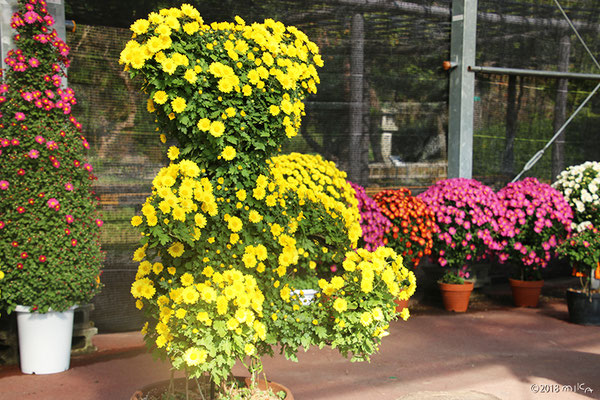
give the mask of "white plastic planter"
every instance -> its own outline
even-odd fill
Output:
[[[30,307],[22,306],[17,306],[15,310],[17,314],[17,320],[21,371],[26,374],[49,374],[62,372],[69,369],[72,337],[74,310],[76,305],[63,312],[50,311],[46,313],[30,312]]]
[[[304,289],[300,290],[295,290],[291,293],[297,295],[302,305],[307,305],[312,303],[316,294],[319,290],[308,289]]]

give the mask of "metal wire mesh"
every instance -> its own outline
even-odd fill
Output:
[[[290,0],[262,2],[247,8],[247,2],[223,1],[186,2],[195,5],[207,21],[231,20],[236,13],[249,22],[271,18],[299,27],[319,46],[325,62],[317,95],[307,99],[301,134],[284,146],[283,152],[319,153],[345,170],[358,165],[360,172],[356,178],[371,194],[385,187],[409,186],[418,191],[447,175],[448,73],[441,68],[450,53],[451,0],[435,1]],[[136,266],[130,260],[138,238],[129,224],[130,217],[141,207],[156,171],[167,162],[150,114],[145,111],[145,99],[118,63],[119,54],[130,36],[127,26],[150,11],[151,1],[138,1],[135,9],[107,0],[103,7],[94,8],[79,2],[67,2],[67,18],[77,20],[77,30],[66,35],[73,61],[69,73],[69,83],[75,90],[79,102],[74,113],[83,125],[92,148],[91,157],[99,178],[97,186],[106,219],[103,241],[107,256],[104,282],[122,282],[125,276],[133,277]],[[569,114],[595,86],[596,82],[571,79],[564,88],[555,79],[477,74],[474,127],[473,176],[497,188],[514,177],[555,132],[557,113]],[[598,73],[589,56],[573,35],[552,0],[515,1],[479,0],[476,65],[488,66],[558,70],[562,39],[570,39],[568,71]],[[562,138],[562,167],[600,158],[597,136],[600,100],[594,98],[568,128]],[[122,303],[112,301],[119,296],[112,292],[96,301],[95,321],[104,331],[130,328],[139,323]],[[600,54],[598,35],[600,4],[594,1],[581,1],[566,10],[594,53]],[[550,182],[558,166],[549,151],[527,174]],[[357,18],[362,18],[363,61],[361,89],[357,94],[355,63]],[[351,146],[352,134],[360,138],[358,146]],[[352,110],[361,110],[358,119]],[[120,296],[128,297],[124,288]]]

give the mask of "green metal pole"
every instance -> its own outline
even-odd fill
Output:
[[[451,42],[451,62],[453,66],[450,72],[449,99],[448,165],[448,178],[472,178],[473,125],[474,89],[475,80],[474,74],[468,70],[469,66],[475,65],[476,30],[477,12],[477,0],[453,0],[452,9]]]

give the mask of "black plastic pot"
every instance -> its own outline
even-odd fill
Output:
[[[589,296],[585,292],[568,289],[566,295],[570,321],[577,324],[588,325],[600,325],[600,294],[596,293]]]

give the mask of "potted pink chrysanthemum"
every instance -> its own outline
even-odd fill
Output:
[[[555,255],[555,249],[564,239],[571,230],[571,223],[573,216],[571,208],[561,193],[547,184],[539,182],[536,178],[527,178],[521,181],[510,183],[498,192],[498,196],[505,208],[505,215],[498,221],[503,227],[502,240],[505,245],[504,249],[500,251],[498,257],[501,262],[508,261],[518,266],[518,273],[510,280],[516,305],[536,307],[543,282],[541,272]],[[521,287],[526,288],[526,293],[530,293],[532,297],[521,298],[518,294]]]
[[[460,304],[454,307],[446,307],[458,311],[466,311],[468,304],[468,299],[473,287],[473,282],[468,280],[471,275],[469,268],[472,263],[485,258],[502,248],[502,244],[495,239],[500,227],[497,221],[497,217],[503,214],[503,208],[496,195],[492,189],[473,179],[455,178],[440,181],[418,196],[425,202],[434,213],[438,232],[434,236],[434,246],[438,264],[449,269],[439,283],[443,293],[447,290],[452,290],[453,294],[460,290],[466,292]]]

